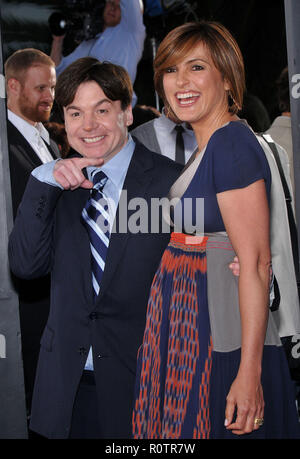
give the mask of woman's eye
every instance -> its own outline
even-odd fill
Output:
[[[79,116],[81,114],[78,112],[73,112],[71,115],[71,117],[75,118]]]
[[[177,70],[173,67],[170,67],[166,69],[165,72],[166,73],[172,73],[176,71]]]
[[[202,70],[205,68],[203,66],[199,65],[195,65],[191,68],[196,71]]]

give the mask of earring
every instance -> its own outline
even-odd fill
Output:
[[[242,109],[241,108],[237,103],[234,98],[232,94],[231,90],[228,90],[228,99],[229,111],[233,111],[233,110],[237,109],[238,111]]]

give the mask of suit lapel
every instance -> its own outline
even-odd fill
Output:
[[[34,150],[26,139],[16,127],[8,120],[7,123],[7,128],[9,140],[10,144],[15,145],[21,151],[22,155],[31,165],[33,170],[36,167],[41,166],[42,162]],[[50,140],[50,147],[48,144],[47,147],[54,160],[60,157],[59,150],[56,144],[53,140]]]
[[[116,221],[119,225],[120,217],[120,203],[122,202],[128,204],[130,200],[138,197],[142,199],[145,195],[146,191],[152,180],[152,176],[150,172],[153,166],[152,156],[146,153],[143,147],[139,145],[137,145],[133,154],[124,183],[123,189],[116,215]],[[123,255],[128,239],[132,236],[128,229],[124,232],[119,231],[117,227],[117,231],[111,233],[109,248],[106,259],[105,268],[102,279],[98,302],[105,292]],[[128,211],[128,207],[126,204],[126,210],[127,216],[126,221],[126,225],[130,217],[135,211]],[[121,212],[125,212],[124,206]]]
[[[42,163],[40,159],[26,139],[14,125],[8,120],[7,124],[8,136],[10,145],[18,149],[22,156],[30,165],[31,169],[40,166]]]
[[[60,158],[61,157],[59,149],[56,143],[51,139],[50,140],[50,145],[47,145],[47,147],[49,151],[53,158],[54,159]]]

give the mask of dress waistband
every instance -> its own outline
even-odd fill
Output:
[[[174,232],[172,233],[171,234],[171,242],[179,243],[187,245],[197,245],[205,247],[208,239],[208,237],[203,235],[203,236],[192,235],[181,233]]]
[[[211,249],[216,249],[233,250],[231,243],[227,235],[224,235],[224,233],[206,233],[203,235],[194,235],[176,232],[172,232],[171,235],[171,243],[184,245],[189,246],[197,246],[202,248]]]

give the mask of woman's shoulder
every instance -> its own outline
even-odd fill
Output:
[[[270,176],[268,164],[263,150],[254,133],[248,125],[240,121],[233,121],[222,127],[215,132],[211,138],[208,146],[210,150],[209,156],[213,166],[214,180],[217,190],[221,191],[232,188],[240,188],[246,186],[255,181],[263,178],[269,182]]]
[[[220,127],[212,136],[210,140],[213,142],[217,142],[221,140],[222,142],[227,141],[233,142],[242,141],[251,142],[260,145],[257,141],[256,136],[252,129],[251,129],[247,123],[242,120],[238,120],[236,121],[231,121],[224,126]]]
[[[258,157],[262,159],[265,156],[263,150],[252,129],[243,121],[232,121],[215,131],[210,140],[208,145],[212,150],[214,156],[223,155],[227,152],[228,158],[231,156],[234,158],[249,158]]]

